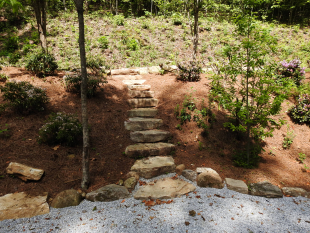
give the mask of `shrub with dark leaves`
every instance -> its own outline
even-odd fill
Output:
[[[300,67],[301,63],[301,61],[297,59],[295,59],[288,62],[285,61],[285,60],[280,63],[281,64],[278,70],[280,75],[283,77],[287,77],[293,79],[293,80],[297,86],[300,86],[302,81],[305,77],[305,68]]]
[[[83,133],[81,124],[78,119],[71,115],[68,115],[64,113],[59,112],[57,113],[52,113],[49,117],[47,123],[42,126],[39,131],[39,137],[38,141],[41,143],[54,144],[61,144],[71,146],[77,144],[82,137]]]
[[[9,101],[11,106],[15,108],[21,113],[29,113],[33,111],[40,111],[44,110],[44,105],[48,102],[48,98],[45,90],[39,87],[34,86],[28,82],[6,82],[5,86],[0,87],[1,92],[3,92],[4,100]]]
[[[35,73],[37,76],[42,77],[53,74],[54,72],[58,67],[58,66],[55,59],[53,55],[43,51],[30,57],[26,66],[26,69]]]
[[[300,123],[310,123],[310,94],[304,94],[299,96],[297,105],[290,109],[289,113],[292,119],[297,122]]]
[[[200,80],[200,75],[202,70],[200,65],[199,62],[193,61],[189,61],[189,62],[178,63],[179,73],[177,79],[185,82],[189,81],[190,82],[196,82]]]

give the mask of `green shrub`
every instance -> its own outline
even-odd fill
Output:
[[[179,26],[177,25],[182,25],[183,21],[183,18],[181,14],[179,13],[173,13],[172,16],[173,25]]]
[[[305,67],[303,68],[300,67],[301,63],[301,61],[297,59],[295,59],[288,62],[285,61],[285,60],[281,62],[281,66],[278,69],[278,71],[282,77],[288,77],[292,79],[298,87],[299,86],[300,86],[302,81],[305,77]]]
[[[0,73],[0,82],[5,82],[10,79],[9,78],[7,75]]]
[[[108,44],[109,44],[108,40],[106,36],[103,36],[99,38],[98,41],[100,45],[101,48],[103,49],[107,49],[108,48]]]
[[[200,75],[202,71],[201,67],[199,63],[195,61],[190,61],[188,62],[179,63],[178,65],[179,71],[179,76],[178,74],[177,79],[185,82],[189,81],[190,82],[196,82],[200,80]]]
[[[12,64],[16,64],[21,57],[21,55],[17,52],[13,52],[15,53],[11,53],[8,55],[9,59],[9,63]]]
[[[118,14],[120,15],[115,15],[114,18],[114,23],[118,26],[124,26],[124,23],[125,19],[123,14]]]
[[[289,114],[294,121],[298,123],[310,123],[310,94],[304,94],[299,96],[297,105],[294,106],[294,107],[289,110]]]
[[[81,75],[78,75],[74,76],[66,76],[63,78],[65,86],[65,90],[68,92],[75,93],[80,95],[81,93],[81,87],[82,79]],[[100,88],[101,88],[102,83],[103,84],[108,82],[102,77],[98,77],[90,75],[88,75],[87,92],[87,96],[89,97],[93,97],[97,93],[97,89]]]
[[[48,53],[46,53],[43,51],[40,52],[40,53],[32,55],[28,61],[27,66],[26,64],[26,69],[33,72],[38,76],[41,77],[46,75],[50,75],[54,73],[54,72],[58,67],[58,66],[53,55]]]
[[[18,49],[18,47],[19,37],[17,36],[11,36],[13,37],[9,37],[6,41],[5,39],[4,45],[4,49],[8,52],[11,53]]]
[[[139,47],[139,43],[136,39],[132,38],[132,39],[127,40],[126,44],[127,48],[128,49],[132,51],[134,51],[138,50],[140,46]]]
[[[9,101],[11,106],[15,108],[21,113],[29,113],[33,111],[40,111],[44,110],[44,105],[48,102],[48,98],[45,90],[39,87],[34,86],[28,82],[7,82],[4,87],[0,87],[1,92],[3,92],[3,94],[4,100]]]
[[[62,144],[71,146],[77,144],[83,133],[81,124],[78,119],[77,119],[71,115],[68,115],[64,113],[59,112],[57,113],[52,113],[49,117],[47,123],[42,126],[39,131],[39,143],[56,144],[60,143]]]
[[[287,134],[284,138],[282,144],[283,148],[285,149],[289,149],[291,145],[292,144],[294,139],[296,135],[295,135],[293,130],[290,131],[289,128],[290,128],[288,125],[287,130]]]

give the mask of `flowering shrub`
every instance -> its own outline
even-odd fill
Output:
[[[290,109],[290,115],[296,122],[301,123],[310,123],[310,94],[304,94],[300,96],[299,97],[297,105]]]
[[[71,146],[78,143],[79,140],[82,136],[82,126],[78,119],[77,119],[71,115],[68,115],[64,113],[59,112],[57,113],[52,113],[49,117],[48,122],[40,128],[39,133],[39,142],[42,143],[53,144],[60,143]]]
[[[34,86],[28,82],[7,82],[4,86],[0,87],[1,92],[5,93],[4,94],[4,100],[6,100],[10,102],[11,106],[15,108],[21,113],[28,113],[34,111],[40,111],[44,110],[44,105],[48,102],[48,98],[45,90],[39,87]]]
[[[301,82],[304,78],[305,74],[305,70],[304,66],[303,68],[300,67],[301,63],[302,62],[297,59],[295,59],[287,63],[285,60],[280,63],[281,65],[280,69],[279,67],[279,72],[282,77],[287,77],[292,78],[297,86],[300,86]]]
[[[195,82],[200,80],[200,75],[202,70],[200,65],[198,62],[194,61],[188,61],[190,62],[185,62],[177,64],[180,71],[178,76],[177,79],[183,81]]]

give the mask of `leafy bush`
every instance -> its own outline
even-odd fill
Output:
[[[0,82],[5,82],[10,79],[9,78],[7,75],[0,73]]]
[[[179,13],[173,13],[172,16],[173,25],[179,26],[177,25],[182,25],[183,21],[183,18],[181,14]]]
[[[304,94],[299,96],[297,105],[290,109],[289,113],[292,119],[297,122],[300,123],[310,123],[310,94]]]
[[[285,60],[280,63],[281,65],[278,69],[279,74],[283,77],[287,77],[293,79],[293,80],[297,86],[300,86],[302,81],[305,77],[305,67],[303,68],[300,67],[301,63],[301,61],[297,59],[295,59],[288,62],[285,61]]]
[[[77,119],[71,115],[68,115],[64,113],[59,112],[57,113],[53,113],[48,117],[48,122],[41,127],[39,131],[39,143],[55,144],[60,143],[71,146],[78,143],[79,140],[82,136],[82,126],[78,119]]]
[[[109,44],[108,40],[106,36],[103,36],[99,38],[98,41],[100,43],[100,47],[103,49],[107,49],[108,48],[108,44]]]
[[[63,81],[64,79],[65,89],[68,92],[76,93],[80,95],[81,93],[81,89],[82,79],[81,75],[77,75],[75,76],[64,76]],[[107,83],[107,81],[102,77],[98,77],[90,75],[88,75],[87,91],[87,95],[88,97],[92,97],[96,95],[97,89],[101,87],[101,84]]]
[[[199,63],[195,61],[190,61],[188,62],[179,63],[178,65],[179,71],[179,76],[178,74],[177,79],[185,82],[189,81],[190,82],[196,82],[200,80],[200,75],[202,71],[201,67]]]
[[[28,113],[34,111],[40,111],[44,110],[44,105],[48,102],[48,98],[45,90],[39,87],[34,86],[28,82],[7,82],[4,87],[0,87],[1,92],[3,92],[4,100],[9,101],[11,106],[17,109],[19,112],[24,113]]]
[[[26,66],[26,69],[33,72],[40,77],[53,74],[54,72],[58,67],[58,66],[53,55],[48,53],[46,53],[43,51],[41,51],[41,52],[30,57]]]
[[[7,52],[11,53],[15,51],[15,50],[19,48],[18,47],[19,37],[18,36],[14,36],[10,37],[6,40],[5,40],[4,44],[4,48]]]
[[[136,39],[132,38],[132,39],[127,40],[126,44],[127,48],[128,49],[132,51],[134,51],[138,50],[140,46],[139,47],[139,43]]]
[[[8,57],[9,57],[9,63],[12,64],[16,64],[21,57],[21,55],[17,52],[13,52],[15,53],[10,53]]]
[[[125,19],[123,14],[118,14],[120,15],[115,15],[114,18],[114,23],[118,26],[124,26],[124,23]]]

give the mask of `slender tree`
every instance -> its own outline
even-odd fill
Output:
[[[31,4],[35,12],[35,13],[37,24],[38,31],[39,35],[40,43],[44,51],[47,52],[47,48],[46,31],[46,0],[31,0]]]
[[[82,165],[82,176],[81,189],[87,189],[89,184],[89,131],[88,127],[87,104],[87,77],[86,64],[85,41],[84,25],[83,6],[84,0],[74,0],[78,15],[79,29],[79,42],[80,54],[81,74],[82,78],[81,93],[82,118],[83,134],[83,142]]]

